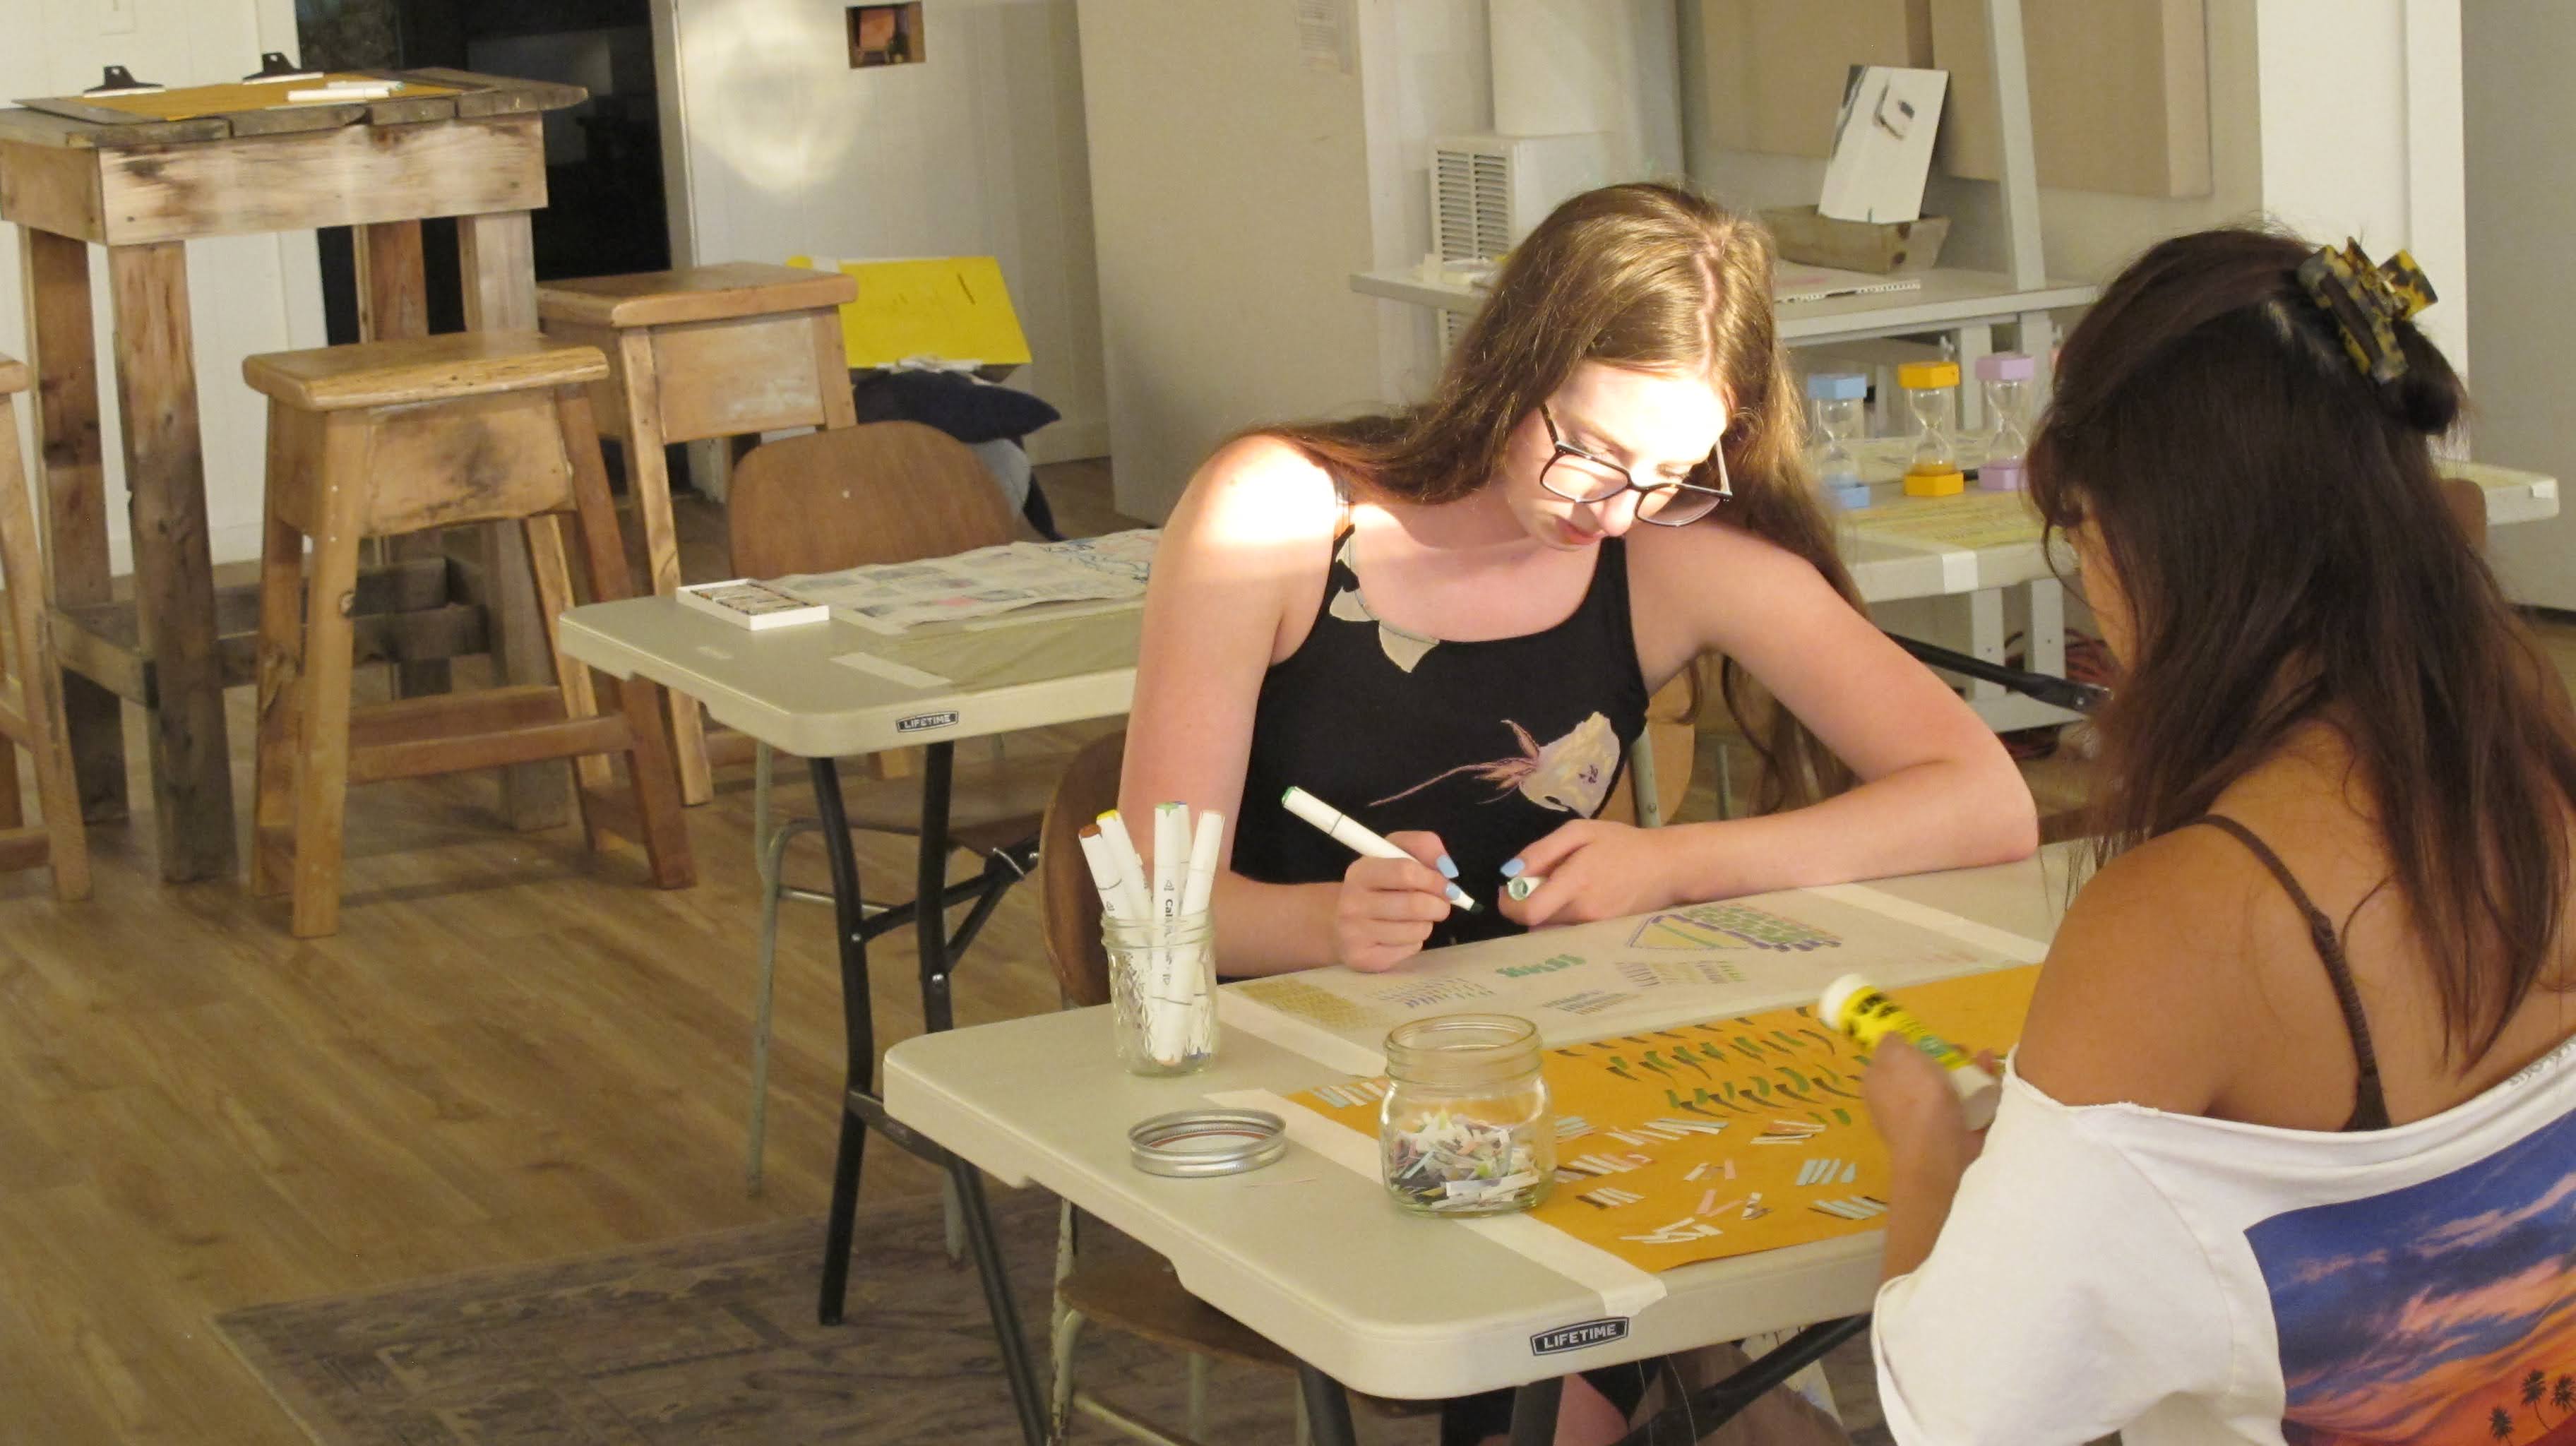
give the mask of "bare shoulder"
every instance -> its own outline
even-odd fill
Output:
[[[2053,1098],[2072,1105],[2127,1101],[2183,1113],[2204,1112],[2222,1088],[2254,990],[2245,962],[2270,952],[2265,933],[2279,923],[2264,906],[2269,881],[2244,847],[2212,827],[2179,829],[2119,856],[2086,882],[2068,910],[2048,954],[2016,1061],[2016,1070]]]
[[[1785,637],[1810,638],[1830,619],[1845,613],[1859,620],[1812,564],[1779,544],[1728,525],[1703,522],[1676,528],[1641,526],[1628,532],[1632,606],[1638,621],[1641,649],[1684,658],[1707,651],[1750,659]]]
[[[1230,442],[1214,453],[1195,473],[1167,526],[1167,533],[1233,548],[1289,548],[1330,536],[1338,516],[1338,496],[1331,474],[1311,456],[1282,437],[1256,433]]]

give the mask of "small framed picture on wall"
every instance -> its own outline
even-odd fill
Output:
[[[919,0],[906,3],[866,4],[849,7],[847,14],[851,68],[861,68],[921,62],[924,58],[923,7]]]

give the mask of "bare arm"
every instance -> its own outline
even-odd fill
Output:
[[[1819,804],[1771,816],[1679,826],[1645,833],[1594,822],[1569,824],[1524,854],[1530,868],[1550,879],[1521,909],[1532,924],[1608,917],[1669,903],[2004,861],[2028,855],[2037,845],[2035,813],[2027,790],[1995,735],[1941,681],[1894,646],[1805,562],[1767,542],[1724,528],[1689,528],[1632,543],[1630,552],[1639,648],[1651,681],[1704,652],[1720,652],[1740,662],[1861,778],[1859,787]],[[1590,863],[1576,856],[1598,848],[1603,857]]]
[[[1300,638],[1319,601],[1338,510],[1330,479],[1312,461],[1277,439],[1254,437],[1227,446],[1199,470],[1165,527],[1147,593],[1137,683],[1122,771],[1120,810],[1144,818],[1156,802],[1179,800],[1227,819],[1226,858],[1231,860],[1262,676]],[[1386,968],[1418,949],[1432,922],[1446,915],[1445,879],[1423,861],[1357,860],[1343,882],[1276,886],[1226,872],[1218,879],[1213,904],[1219,967],[1228,974],[1271,973],[1343,961],[1361,968]],[[1393,841],[1436,858],[1439,844],[1421,834]],[[1150,830],[1134,831],[1139,850],[1150,850]]]

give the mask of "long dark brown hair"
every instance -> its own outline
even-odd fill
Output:
[[[1584,360],[1637,369],[1702,371],[1718,380],[1733,409],[1721,448],[1734,495],[1710,519],[1778,544],[1811,564],[1856,608],[1859,602],[1806,469],[1802,407],[1776,339],[1771,298],[1772,244],[1765,230],[1676,185],[1639,183],[1603,188],[1574,197],[1556,209],[1510,254],[1485,304],[1459,338],[1430,399],[1402,413],[1261,429],[1292,442],[1338,475],[1377,495],[1418,504],[1441,505],[1472,496],[1498,472],[1512,430],[1554,393]],[[1721,670],[1721,694],[1766,763],[1759,806],[1770,810],[1848,788],[1852,776],[1839,760],[1729,659]],[[1713,487],[1712,467],[1704,462],[1686,481]]]
[[[2029,453],[2030,493],[2052,530],[2089,522],[2130,610],[2135,637],[2114,700],[2097,716],[2106,766],[2097,804],[2101,859],[2194,821],[2303,725],[2324,720],[2349,740],[2398,893],[2437,977],[2448,1049],[2482,1057],[2557,956],[2568,893],[2576,753],[2557,679],[2444,501],[2430,443],[2455,425],[2468,400],[2453,367],[2411,322],[2396,324],[2406,367],[2396,382],[2375,383],[2348,357],[2329,314],[2308,299],[2295,274],[2313,246],[2276,231],[2227,228],[2174,238],[2149,250],[2116,280],[2064,343],[2053,402]]]

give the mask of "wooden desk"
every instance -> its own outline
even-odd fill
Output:
[[[20,226],[37,396],[43,519],[66,676],[66,710],[85,816],[96,821],[126,812],[119,696],[147,709],[162,878],[171,882],[226,875],[236,867],[232,790],[222,691],[228,680],[211,571],[185,244],[190,239],[347,225],[357,227],[362,326],[369,340],[426,333],[420,219],[458,217],[468,328],[537,327],[530,215],[547,197],[539,114],[583,100],[581,88],[429,70],[403,74],[459,93],[163,121],[78,119],[26,109],[0,109],[0,219]],[[105,245],[135,572],[131,621],[112,622],[99,401],[87,242]],[[485,567],[504,672],[513,683],[553,678],[518,533],[487,528]],[[514,822],[560,820],[566,796],[560,766],[512,776]]]

